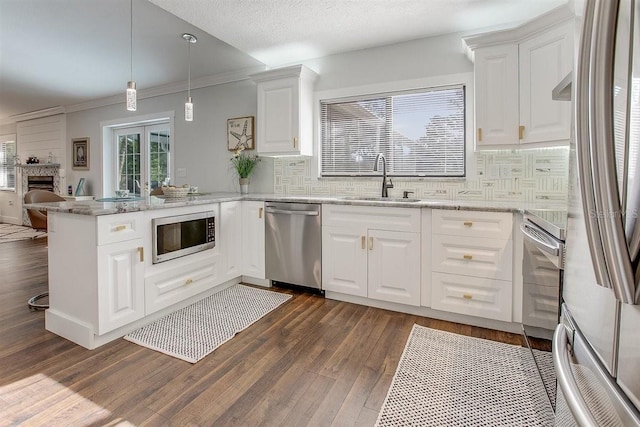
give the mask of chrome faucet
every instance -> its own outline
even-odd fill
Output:
[[[388,189],[393,187],[393,183],[389,177],[389,182],[387,182],[386,167],[386,159],[382,153],[378,153],[375,159],[373,171],[376,172],[378,171],[379,160],[382,159],[382,168],[383,174],[381,197],[388,197]]]

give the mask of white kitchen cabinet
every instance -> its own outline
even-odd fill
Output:
[[[242,201],[233,201],[231,202],[225,202],[221,203],[220,212],[220,219],[217,225],[218,232],[216,238],[216,244],[220,247],[225,259],[222,276],[226,279],[231,279],[242,275],[243,250],[242,245]]]
[[[242,201],[242,275],[249,276],[258,279],[265,279],[265,233],[264,210],[264,202],[260,201]]]
[[[511,145],[518,140],[518,48],[516,44],[509,44],[476,49],[475,54],[474,78],[475,82],[475,111],[477,132],[476,136],[478,145],[486,144],[497,145]]]
[[[323,245],[322,278],[323,290],[416,306],[420,306],[420,240],[420,210],[409,208],[387,208],[335,205],[324,205],[323,210]]]
[[[130,240],[98,246],[97,251],[98,302],[98,334],[103,334],[110,331],[142,318],[145,314],[144,291],[144,257],[143,238]]]
[[[258,154],[266,156],[313,155],[312,137],[313,131],[312,121],[313,105],[313,85],[317,77],[316,73],[304,66],[298,65],[254,74],[250,77],[257,83],[257,105],[256,144]]]
[[[569,13],[564,10],[555,14],[548,14],[539,19],[512,30],[501,31],[465,37],[464,41],[473,53],[476,133],[476,148],[489,148],[520,147],[524,144],[536,144],[540,146],[563,144],[569,140],[571,123],[571,103],[553,100],[551,94],[554,87],[573,70],[573,22]]]
[[[439,310],[505,321],[512,321],[513,306],[512,302],[513,288],[513,241],[511,237],[513,226],[513,214],[504,212],[491,212],[448,210],[432,210],[432,236],[430,244],[432,256],[431,267],[431,307]]]
[[[322,226],[322,286],[325,291],[333,291],[363,297],[367,297],[367,259],[366,240],[367,230],[364,226],[359,228]]]

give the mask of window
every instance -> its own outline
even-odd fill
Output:
[[[373,172],[374,160],[378,153],[384,154],[387,162],[387,172],[389,176],[406,177],[465,177],[465,85],[458,85],[352,98],[321,101],[321,175],[325,177],[338,176],[377,176],[380,172]]]
[[[0,190],[15,190],[15,179],[16,177],[14,164],[15,160],[16,150],[15,135],[5,135],[0,137]]]
[[[170,178],[170,135],[169,124],[159,124],[151,126],[124,128],[115,130],[116,156],[115,189],[122,190],[127,189],[134,194],[139,194],[145,189],[152,190],[169,182]]]

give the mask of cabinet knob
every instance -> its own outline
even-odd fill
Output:
[[[471,221],[464,221],[464,226],[469,227],[471,227],[473,224],[473,222]]]
[[[373,247],[374,241],[373,237],[369,237],[369,250],[373,250]]]
[[[465,254],[464,256],[463,254],[463,258],[466,260],[471,260],[473,259],[472,255]]]
[[[520,140],[524,139],[525,126],[524,125],[520,125],[522,126],[519,126],[519,138]]]
[[[361,247],[362,249],[366,249],[366,236],[362,235],[364,236],[361,236]]]
[[[139,247],[137,248],[140,262],[144,262],[144,249],[143,247]]]
[[[463,293],[463,298],[469,300],[471,300],[473,296],[471,295],[473,294],[469,294],[465,293],[464,295]]]
[[[263,214],[263,208],[261,208],[263,207],[259,208],[258,213],[258,218],[261,219]]]
[[[126,229],[128,227],[125,225],[118,225],[114,227],[114,231],[122,231]]]
[[[188,279],[185,281],[185,285],[189,285],[193,283],[193,280],[192,279]]]
[[[297,147],[297,141],[298,143],[297,139],[298,141],[297,137],[293,137],[293,148],[296,149]]]
[[[482,141],[482,128],[478,128],[477,131],[477,139],[478,141]]]

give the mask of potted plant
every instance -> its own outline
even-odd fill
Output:
[[[241,194],[247,194],[248,192],[249,177],[257,164],[261,159],[256,155],[251,155],[244,152],[245,148],[242,144],[235,151],[233,156],[230,160],[238,175],[240,184]]]

